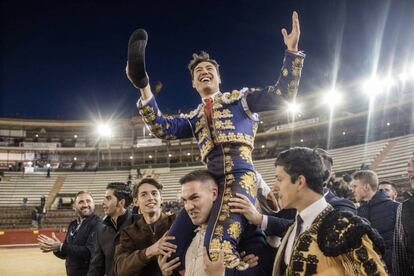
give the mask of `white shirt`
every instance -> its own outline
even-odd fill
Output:
[[[203,257],[204,243],[204,239],[206,231],[207,225],[202,225],[194,231],[198,231],[197,232],[186,252],[185,259],[186,266],[185,273],[186,276],[205,276],[204,267]]]
[[[324,197],[322,195],[321,199],[318,200],[313,203],[307,207],[299,213],[303,221],[302,228],[300,232],[301,233],[308,230],[316,218],[328,205]],[[285,251],[284,260],[286,264],[289,264],[292,252],[292,250],[294,243],[297,225],[297,223],[295,223],[295,225],[292,231],[289,236]]]

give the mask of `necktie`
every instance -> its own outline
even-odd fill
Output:
[[[204,100],[204,111],[206,115],[208,122],[209,126],[211,123],[211,119],[212,121],[211,115],[213,103],[213,99],[211,98],[207,98],[205,99]]]
[[[301,232],[302,227],[303,223],[303,220],[300,215],[297,215],[297,223],[296,227],[295,240],[297,239],[297,238]]]

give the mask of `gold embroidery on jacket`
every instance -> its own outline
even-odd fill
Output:
[[[235,239],[238,239],[240,236],[241,231],[241,227],[240,222],[237,221],[230,224],[228,230],[227,228],[227,233],[232,237]]]
[[[256,178],[254,173],[252,172],[248,172],[241,176],[240,181],[240,186],[244,189],[245,189],[247,193],[253,197],[257,196],[256,195],[257,189]]]

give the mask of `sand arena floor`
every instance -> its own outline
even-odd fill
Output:
[[[31,247],[29,248],[0,248],[0,275],[5,276],[18,276],[22,275],[35,276],[45,275],[62,276],[66,275],[64,259],[62,260],[56,257],[51,253],[42,253],[38,247]]]

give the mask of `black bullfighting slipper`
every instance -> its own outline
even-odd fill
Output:
[[[148,38],[147,32],[143,29],[136,29],[130,37],[128,47],[128,73],[133,85],[139,88],[145,88],[148,84],[148,78],[146,73],[145,62],[145,50]]]

